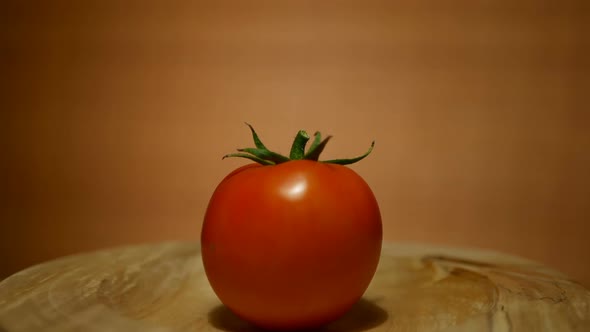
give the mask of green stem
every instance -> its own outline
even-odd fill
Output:
[[[250,128],[253,138],[254,142],[256,147],[260,149],[266,149],[265,145],[262,142],[254,129],[249,123],[244,123]]]
[[[244,153],[233,153],[225,155],[221,158],[224,159],[230,157],[239,157],[249,159],[260,164],[265,165],[274,165],[274,163],[273,162],[262,159],[253,155],[248,154]]]
[[[241,152],[245,152],[253,155],[259,158],[270,161],[276,164],[289,161],[290,160],[289,158],[277,153],[270,151],[266,148],[262,149],[252,148],[243,148],[241,149],[237,149],[237,151]]]
[[[300,130],[297,134],[292,145],[290,152],[290,159],[293,160],[298,160],[303,159],[305,152],[305,147],[307,143],[310,138],[308,134],[304,131]]]
[[[317,130],[314,134],[314,139],[310,147],[309,148],[307,153],[309,153],[311,151],[316,149],[317,147],[321,142],[321,137],[322,137],[320,132],[318,131]]]
[[[375,142],[376,141],[373,141],[368,151],[364,154],[360,156],[355,158],[345,159],[338,159],[322,161],[322,162],[327,163],[342,165],[346,165],[355,163],[363,159],[369,155],[373,149]]]
[[[325,139],[315,146],[312,146],[312,147],[305,156],[304,159],[309,160],[318,161],[320,155],[323,151],[326,145],[332,137],[333,136],[327,136]]]
[[[291,147],[289,158],[278,153],[269,150],[262,142],[254,129],[250,124],[246,123],[251,131],[253,140],[256,148],[245,148],[237,149],[238,153],[233,153],[223,156],[223,159],[230,157],[236,157],[249,159],[262,165],[275,165],[293,160],[307,160],[325,163],[344,165],[355,163],[365,158],[372,152],[375,143],[374,140],[366,153],[358,157],[347,159],[338,159],[319,161],[320,155],[331,138],[331,136],[327,136],[323,141],[320,132],[315,132],[313,141],[306,154],[305,150],[306,145],[310,138],[308,134],[302,130],[298,132]]]

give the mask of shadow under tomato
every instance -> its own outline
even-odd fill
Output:
[[[361,332],[379,326],[388,320],[388,313],[374,302],[362,298],[343,316],[337,320],[321,328],[306,330],[310,332],[314,331],[321,332]],[[216,328],[222,330],[230,332],[260,332],[265,331],[243,320],[235,315],[226,306],[220,305],[211,310],[208,315],[209,323]]]

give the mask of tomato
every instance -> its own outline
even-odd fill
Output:
[[[289,160],[270,165],[250,164],[239,168],[231,173],[218,185],[211,198],[205,215],[201,237],[202,258],[206,274],[212,288],[223,304],[241,318],[266,329],[287,330],[315,327],[325,324],[341,316],[363,295],[375,272],[380,256],[382,237],[382,224],[377,200],[368,185],[356,172],[345,166],[311,160]]]

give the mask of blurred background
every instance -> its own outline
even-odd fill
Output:
[[[208,199],[218,182],[244,160],[221,160],[222,155],[252,143],[245,121],[253,124],[267,145],[286,154],[298,129],[335,135],[323,157],[351,157],[364,152],[374,138],[377,146],[371,156],[353,167],[372,187],[380,203],[386,241],[416,242],[494,249],[533,259],[555,268],[590,287],[590,51],[589,38],[590,7],[588,1],[226,1],[8,1],[0,6],[0,97],[1,178],[0,279],[28,266],[62,255],[125,244],[174,240],[197,241]]]

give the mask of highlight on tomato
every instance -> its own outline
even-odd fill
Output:
[[[202,261],[209,283],[221,302],[239,317],[262,328],[273,330],[292,330],[319,327],[341,317],[360,299],[374,276],[380,256],[382,241],[382,224],[378,203],[368,184],[353,170],[345,166],[360,161],[369,155],[373,148],[374,142],[365,154],[352,159],[318,160],[331,136],[323,138],[316,131],[310,146],[306,149],[310,137],[304,130],[297,133],[288,157],[269,150],[262,142],[253,128],[249,124],[255,147],[241,149],[224,157],[241,157],[255,162],[236,169],[224,178],[214,191],[206,210],[201,236]]]

